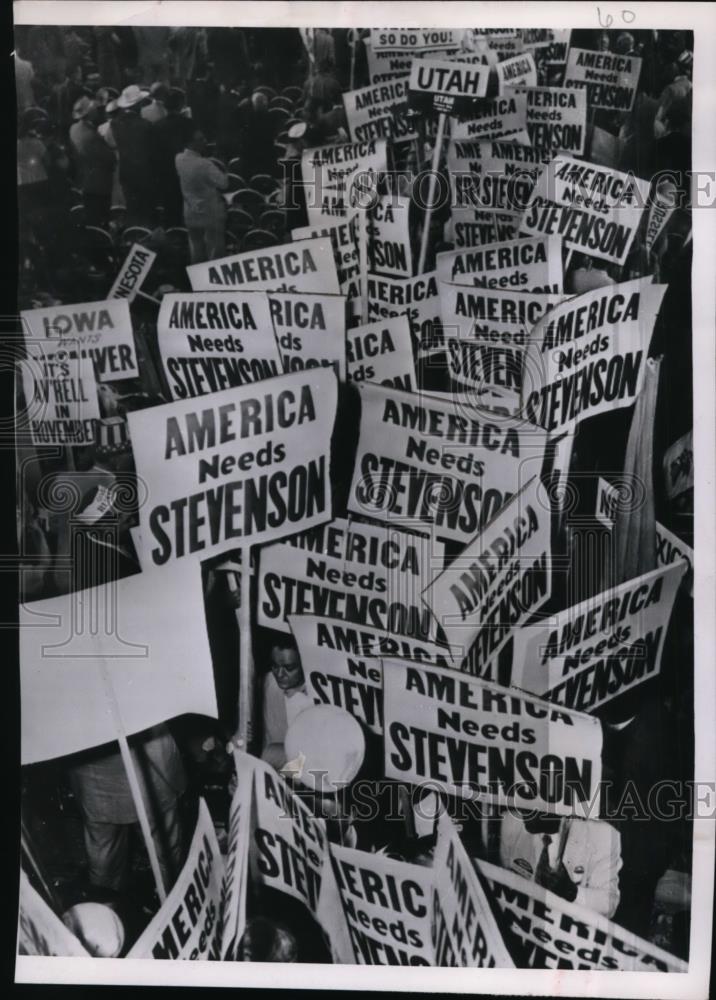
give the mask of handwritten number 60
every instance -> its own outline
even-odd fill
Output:
[[[602,15],[601,10],[598,6],[597,10],[599,23],[602,28],[610,28],[613,23],[614,18],[611,14],[606,13],[604,22],[602,19]],[[624,24],[631,24],[635,19],[635,13],[628,9],[621,10],[621,18]]]

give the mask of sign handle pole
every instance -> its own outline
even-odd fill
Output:
[[[251,651],[250,587],[251,575],[250,547],[246,546],[241,549],[240,605],[237,615],[240,637],[238,727],[236,737],[236,746],[246,752],[253,735],[253,665]],[[233,576],[235,581],[235,574],[229,573],[229,579]]]
[[[354,88],[355,66],[357,35],[357,28],[351,34],[351,39],[350,43],[351,47],[350,81],[349,89],[352,91]]]
[[[167,896],[155,843],[152,836],[148,813],[142,794],[133,758],[131,754],[114,689],[105,661],[100,657],[100,669],[110,710],[117,735],[121,755],[148,855],[160,903],[164,903]]]
[[[426,212],[422,234],[417,274],[423,274],[426,260],[431,218],[436,185],[436,177],[439,166],[447,114],[441,111],[438,118],[437,132],[432,160]]]
[[[367,282],[368,260],[368,242],[369,236],[367,222],[367,209],[359,208],[359,247],[360,269],[360,323],[363,324],[367,322]]]
[[[140,297],[157,305],[161,305],[161,301],[155,297],[151,295],[140,290],[136,293],[138,297]]]

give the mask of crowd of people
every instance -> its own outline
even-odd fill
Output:
[[[315,30],[309,42],[296,29],[17,27],[15,59],[18,112],[18,191],[20,226],[19,308],[103,300],[129,247],[138,241],[158,253],[145,292],[131,307],[138,351],[156,358],[156,304],[170,290],[189,290],[186,265],[286,242],[307,219],[296,168],[305,149],[350,139],[341,95],[369,84],[365,44],[369,31]],[[651,352],[663,355],[655,453],[691,426],[690,249],[691,41],[684,31],[572,31],[571,45],[643,59],[636,101],[630,112],[597,111],[590,123],[610,145],[611,166],[647,179],[666,169],[685,208],[652,259],[638,236],[623,268],[574,253],[564,286],[571,295],[652,272],[669,285]],[[506,812],[486,807],[461,820],[461,834],[472,854],[500,864],[687,958],[692,829],[686,821],[664,824],[652,817],[636,824]],[[23,803],[36,853],[65,905],[87,900],[111,903],[125,922],[124,954],[147,921],[155,903],[141,850],[132,861],[130,832],[137,819],[120,757],[114,746],[27,770]],[[216,725],[187,716],[134,738],[137,760],[150,768],[145,782],[158,819],[152,834],[169,885],[181,865],[201,792],[225,836],[227,803],[232,790],[232,757],[225,749],[237,725],[238,598],[217,558],[203,564],[205,606],[220,716]],[[660,778],[686,779],[693,774],[692,699],[692,634],[690,602],[680,593],[659,677],[603,714],[605,771],[616,808],[630,782],[644,793]],[[431,808],[455,803],[383,780],[379,739],[367,733],[359,767],[341,797],[311,797],[312,808],[323,807],[329,831],[340,843],[429,866],[436,841]],[[256,752],[278,772],[290,765],[285,736],[299,713],[311,704],[298,650],[287,637],[257,628],[253,639],[260,681],[260,732]],[[251,924],[244,943],[245,957],[277,961],[327,961],[329,955],[321,933],[297,902],[266,890],[250,900]],[[27,546],[37,557],[24,577],[25,598],[35,600],[56,592],[51,555],[62,546],[62,528],[29,504],[20,519]],[[620,411],[580,430],[572,466],[593,473],[622,466],[625,417]],[[91,503],[104,483],[131,468],[130,449],[101,443],[76,454],[77,468],[94,476]],[[161,379],[152,393],[119,395],[104,387],[103,416],[164,402]],[[688,495],[674,510],[657,494],[657,517],[690,538],[692,510]],[[426,268],[453,246],[443,236],[449,205],[434,212]],[[431,164],[432,140],[424,134],[400,162],[415,178]],[[61,849],[44,846],[59,816],[74,865],[61,865]],[[538,84],[558,87],[562,70],[537,51]],[[137,572],[127,523],[117,537],[124,570]],[[366,821],[358,820],[355,794],[369,785],[376,807]],[[423,214],[417,207],[411,215],[412,240],[417,251]]]

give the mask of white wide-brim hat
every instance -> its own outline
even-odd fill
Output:
[[[82,942],[93,957],[113,958],[118,956],[124,944],[125,934],[122,922],[115,911],[107,905],[93,902],[83,902],[74,905],[62,915],[63,922]]]
[[[301,766],[294,769],[294,776],[300,783],[319,794],[332,795],[339,791],[354,779],[359,771],[365,757],[365,738],[360,724],[349,712],[335,706],[322,704],[307,708],[300,712],[289,727],[285,739],[285,751],[289,761],[300,761]]]
[[[117,106],[122,109],[126,109],[132,107],[138,103],[149,98],[149,91],[141,88],[135,84],[131,84],[125,88],[117,99]]]

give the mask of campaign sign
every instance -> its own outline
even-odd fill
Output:
[[[451,49],[459,47],[461,31],[447,29],[405,28],[383,29],[371,28],[370,41],[372,47],[375,52],[385,51],[396,52],[403,51],[411,53],[433,50]]]
[[[526,365],[533,376],[529,385],[523,385],[523,411],[526,419],[554,435],[573,428],[581,419],[634,403],[643,385],[647,353],[666,286],[653,284],[651,276],[599,288],[560,303],[542,316],[530,333]]]
[[[478,680],[453,670],[389,660],[383,660],[385,777],[416,784],[434,783],[449,795],[563,815],[599,815],[601,798],[601,776],[602,728],[596,717],[566,710],[518,690]]]
[[[257,292],[205,292],[201,293],[169,293],[163,297],[157,320],[157,340],[165,374],[174,400],[182,400],[282,375],[283,366],[276,342],[266,293]]]
[[[476,670],[494,661],[514,628],[524,623],[549,600],[552,591],[551,570],[551,506],[538,476],[534,476],[497,514],[456,559],[425,588],[422,598],[431,609],[453,649],[473,650],[472,662]]]
[[[373,273],[392,277],[403,278],[410,277],[413,272],[413,266],[409,222],[410,197],[391,193],[377,197],[368,214],[367,227],[369,268]]]
[[[137,377],[139,373],[128,301],[109,300],[95,302],[52,306],[46,308],[21,311],[24,333],[29,346],[34,341],[42,342],[42,355],[49,360],[60,354],[60,360],[90,359],[94,366],[96,381],[109,382]]]
[[[248,861],[253,788],[250,780],[238,780],[229,809],[227,837],[228,847],[220,901],[221,960],[239,960],[238,948],[246,926],[246,902],[248,882]]]
[[[308,148],[303,151],[301,166],[309,224],[314,225],[324,222],[324,216],[345,217],[357,207],[361,192],[356,180],[363,179],[366,175],[375,176],[387,171],[387,148],[385,139],[370,139],[364,141]],[[328,292],[334,289],[324,288],[302,289]]]
[[[347,306],[349,315],[357,313],[361,291],[360,286],[360,257],[358,247],[358,212],[354,212],[345,219],[328,216],[319,218],[315,225],[293,229],[291,233],[293,241],[300,241],[318,238],[326,238],[330,239],[334,257],[337,279],[341,294],[347,298]]]
[[[274,769],[263,761],[247,754],[237,752],[236,757],[238,781],[253,780],[254,796],[254,809],[250,845],[251,874],[257,882],[285,893],[304,904],[312,914],[316,915],[319,907],[323,867],[327,860],[327,841],[324,821],[313,816],[308,808]]]
[[[224,863],[217,841],[212,819],[205,801],[200,798],[198,819],[186,862],[176,882],[161,907],[128,954],[128,958],[149,959],[219,960],[221,956],[221,926],[219,918]]]
[[[433,966],[434,962],[430,930],[433,875],[431,869],[390,858],[385,855],[352,849],[332,844],[329,851],[357,963],[363,965]]]
[[[534,185],[523,215],[520,230],[524,234],[561,235],[567,248],[618,264],[624,264],[641,221],[649,192],[649,183],[629,174],[559,155],[548,164]]]
[[[462,338],[481,339],[495,343],[500,342],[522,346],[527,343],[529,331],[563,301],[564,295],[475,287],[465,283],[466,275],[462,283],[439,282],[443,321],[445,326]],[[550,274],[555,278],[555,269]]]
[[[520,965],[535,969],[612,971],[617,970],[636,972],[686,972],[688,967],[686,963],[648,941],[644,940],[595,912],[575,903],[571,903],[534,882],[504,868],[482,861],[477,861],[478,869],[487,881],[493,899],[505,917],[510,945],[520,957]]]
[[[619,508],[619,501],[620,495],[619,490],[610,484],[600,476],[597,485],[597,502],[595,514],[596,518],[607,528],[612,528],[615,522],[617,512]]]
[[[423,641],[413,636],[404,636],[363,624],[355,625],[342,619],[332,619],[310,615],[302,614],[289,616],[290,627],[299,642],[305,637],[306,644],[339,655],[348,654],[363,658],[385,657],[412,660],[421,663],[433,663],[439,666],[450,666],[452,662],[447,647],[435,643]]]
[[[128,417],[137,473],[148,484],[149,502],[140,507],[142,565],[163,565],[172,560],[190,557],[201,558],[247,544],[271,541],[309,528],[331,518],[330,443],[337,403],[337,377],[331,369],[317,368],[199,397],[130,413]]]
[[[454,244],[456,248],[463,249],[512,240],[516,238],[520,220],[520,212],[502,212],[490,209],[485,210],[477,208],[461,206],[452,208],[450,220],[445,224],[444,235],[445,240]]]
[[[451,126],[451,139],[456,140],[470,140],[476,142],[508,137],[511,141],[528,143],[526,128],[527,99],[525,94],[509,92],[503,95],[482,101],[470,117],[453,122]]]
[[[132,303],[152,266],[157,254],[153,251],[135,242],[131,248],[108,294],[107,299],[123,298]]]
[[[536,148],[547,149],[554,153],[562,152],[578,155],[584,154],[587,128],[587,103],[585,91],[554,87],[533,87],[517,92],[526,99],[526,126],[530,144]]]
[[[505,94],[512,88],[520,86],[537,86],[537,72],[534,57],[531,52],[521,52],[508,59],[498,62],[496,67],[499,85],[500,94]]]
[[[355,327],[348,331],[346,339],[346,349],[348,362],[347,375],[349,381],[378,383],[413,392],[417,389],[410,325],[407,316],[403,314],[392,318]]]
[[[552,616],[549,626],[531,626],[520,629],[515,635],[512,682],[519,687],[536,693],[555,703],[581,711],[591,711],[658,675],[668,626],[676,593],[687,567],[681,558],[675,563],[630,580]]]
[[[536,181],[542,172],[545,160],[549,158],[549,152],[516,142],[509,136],[499,140],[481,141],[451,139],[448,145],[447,160],[453,199],[451,204],[456,208],[468,208],[508,212],[522,212],[529,201]]]
[[[413,62],[409,80],[409,102],[411,107],[421,111],[432,110],[449,114],[468,114],[474,109],[476,101],[485,96],[489,74],[489,68],[481,64],[472,65],[445,61],[422,59]]]
[[[372,86],[409,76],[413,59],[428,57],[437,54],[444,53],[445,50],[426,50],[418,52],[408,49],[404,50],[374,49],[370,39],[365,39],[365,46],[369,79]]]
[[[444,547],[427,536],[412,534],[386,527],[336,518],[329,524],[296,536],[283,543],[263,547],[260,554],[258,624],[282,631],[289,631],[287,616],[291,614],[314,614],[360,625],[365,624],[387,632],[414,636],[424,641],[434,641],[436,633],[434,622],[421,604],[420,593],[425,583],[442,564]]]
[[[269,294],[268,301],[275,334],[285,373],[320,367],[333,367],[340,380],[345,380],[346,368],[346,346],[345,337],[346,315],[346,299],[342,296],[284,292]]]
[[[373,732],[381,734],[383,730],[382,705],[382,668],[380,660],[361,656],[351,652],[340,652],[323,645],[317,645],[315,623],[318,619],[312,616],[291,615],[288,620],[298,648],[306,680],[306,691],[316,704],[330,704],[347,711]]]
[[[445,812],[438,817],[438,836],[433,862],[435,885],[433,920],[432,926],[436,966],[447,967],[512,968],[514,964],[501,934],[481,880],[459,837],[455,824]]]
[[[292,243],[238,254],[186,267],[193,291],[213,291],[228,287],[237,287],[247,291],[296,291],[340,293],[331,243],[325,239],[302,240],[298,245]]]
[[[368,274],[368,321],[373,321],[406,314],[409,320],[415,356],[422,351],[444,346],[437,273],[433,271],[410,278],[399,280]]]
[[[474,405],[480,405],[486,407],[505,406],[511,414],[519,411],[524,368],[525,348],[516,345],[496,344],[450,337],[447,341],[447,369],[453,383],[469,396]],[[503,331],[503,336],[509,335]]]
[[[487,411],[424,394],[407,393],[367,383],[359,388],[361,399],[360,435],[347,508],[365,517],[426,532],[467,545],[474,536],[520,488],[520,472],[527,457],[539,461],[544,452],[545,435],[535,435],[529,425],[513,419],[496,418]]]
[[[18,416],[18,428],[29,426],[32,440],[35,445],[59,444],[76,446],[94,444],[97,434],[97,423],[100,416],[95,369],[90,358],[61,359],[61,353],[54,353],[47,357],[44,352],[44,345],[32,345],[29,350],[29,357],[20,364],[25,402],[24,410]]]
[[[570,89],[586,89],[588,108],[616,111],[630,111],[633,106],[642,66],[641,58],[630,55],[620,55],[608,52],[600,52],[576,48],[569,48],[564,80],[564,87]]]
[[[406,69],[406,76],[344,93],[343,98],[347,122],[352,140],[356,143],[371,139],[390,139],[394,142],[409,141],[416,138],[417,133],[408,115],[408,78]]]
[[[439,281],[463,285],[470,283],[477,287],[533,292],[563,293],[563,275],[561,239],[553,237],[535,239],[518,239],[483,245],[475,249],[439,253],[435,261]]]

